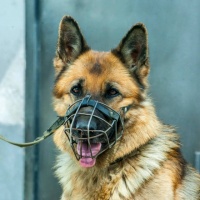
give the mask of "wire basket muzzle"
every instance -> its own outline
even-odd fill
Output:
[[[107,105],[97,101],[90,99],[92,95],[87,94],[85,98],[77,101],[68,108],[65,118],[64,129],[73,151],[77,159],[78,160],[84,157],[92,158],[93,159],[107,150],[107,149],[112,148],[122,135],[123,131],[123,123],[121,115],[121,109],[117,112]],[[84,116],[88,118],[87,129],[81,129],[75,128],[75,123],[78,116]],[[93,118],[104,124],[106,128],[104,128],[101,130],[90,130],[90,125]],[[79,111],[82,107],[86,107],[88,106],[92,107],[92,111],[90,114]],[[94,150],[94,146],[99,146],[92,142],[96,140],[102,141],[100,150],[96,152]],[[95,110],[97,110],[103,114],[105,118],[95,115]],[[86,148],[85,145],[89,148],[89,153],[85,154],[82,150]],[[79,132],[79,134],[75,133]]]

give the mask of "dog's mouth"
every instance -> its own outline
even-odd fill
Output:
[[[90,143],[91,147],[90,149],[88,142],[79,142],[77,145],[77,151],[80,156],[82,153],[82,158],[80,160],[80,165],[83,167],[90,167],[94,166],[96,162],[96,158],[92,158],[91,155],[92,154],[94,156],[99,153],[100,149],[101,150],[102,145],[99,141],[99,143]]]
[[[80,165],[83,167],[91,167],[95,165],[96,161],[96,159],[100,153],[104,152],[105,150],[109,148],[109,142],[114,134],[114,129],[111,128],[108,132],[108,137],[107,139],[105,134],[101,134],[97,132],[97,134],[89,139],[86,137],[84,137],[84,138],[80,135],[75,134],[78,132],[72,132],[76,135],[71,136],[74,137],[76,145],[76,151],[77,153],[80,158]],[[89,145],[88,141],[89,142],[91,143]]]

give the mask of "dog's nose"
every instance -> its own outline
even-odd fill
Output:
[[[88,118],[82,118],[82,120],[77,121],[76,126],[77,129],[86,130],[88,129],[88,125],[89,121]],[[89,125],[89,130],[97,130],[97,123],[93,120],[92,119]]]

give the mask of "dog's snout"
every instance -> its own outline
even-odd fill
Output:
[[[98,143],[98,142],[102,143],[106,143],[108,141],[103,133],[105,131],[109,128],[108,124],[106,123],[106,119],[103,113],[102,113],[98,110],[93,107],[88,106],[86,107],[82,107],[79,111],[75,117],[72,127],[73,129],[72,135],[75,137],[77,142],[79,142],[84,139],[90,138],[90,142],[94,143]],[[110,133],[108,132],[107,132],[108,134]]]
[[[85,130],[87,130],[89,127],[89,130],[97,130],[97,123],[93,120],[92,119],[90,123],[88,123],[88,117],[86,118],[87,117],[82,117],[82,119],[79,119],[76,124],[76,129]]]
[[[84,107],[80,109],[80,113],[85,113],[82,115],[78,115],[76,121],[76,126],[75,124],[76,129],[83,130],[88,130],[89,127],[89,130],[97,130],[98,126],[98,122],[92,117],[92,119],[90,119],[90,115],[92,114],[93,108],[91,107]],[[87,115],[84,115],[85,114]]]

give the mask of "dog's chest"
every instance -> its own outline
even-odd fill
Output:
[[[109,173],[109,171],[101,171],[99,172],[91,169],[88,172],[80,170],[80,168],[70,157],[67,153],[62,153],[58,158],[58,162],[57,167],[56,174],[59,179],[63,189],[62,200],[76,199],[77,200],[88,200],[86,199],[93,200],[99,200],[112,199],[111,197],[115,193],[115,198],[118,192],[114,192],[121,177],[120,173],[112,174]]]
[[[132,170],[133,168],[127,171],[122,170],[112,171],[102,171],[96,172],[98,171],[89,170],[88,172],[80,170],[80,169],[77,165],[70,157],[67,153],[65,153],[60,155],[58,165],[58,169],[56,170],[56,174],[60,180],[61,185],[62,183],[63,191],[62,200],[68,200],[72,199],[81,200],[108,200],[133,199],[142,200],[143,198],[138,195],[138,198],[135,194],[136,189],[140,187],[141,182],[142,178],[134,175],[135,174]]]
[[[63,195],[62,200],[76,199],[77,200],[99,200],[103,199],[110,200],[116,200],[120,199],[129,200],[129,199],[140,200],[151,199],[153,194],[153,199],[160,199],[161,195],[163,199],[171,199],[168,197],[172,195],[172,189],[171,172],[167,166],[165,170],[161,170],[159,174],[157,170],[156,176],[153,172],[160,167],[159,163],[161,159],[165,156],[160,153],[156,156],[150,157],[155,154],[149,154],[144,157],[140,157],[136,163],[136,159],[127,161],[125,165],[119,169],[120,168],[115,168],[111,170],[97,170],[90,168],[83,171],[77,163],[75,163],[67,153],[60,154],[58,161],[56,174],[60,180],[63,188]],[[154,177],[152,180],[152,176]],[[161,180],[165,180],[164,182]]]
[[[60,181],[63,187],[63,192],[62,199],[60,200],[71,200],[69,199],[75,200],[73,199],[80,200],[114,200],[119,200],[123,197],[125,199],[129,199],[131,196],[130,188],[127,188],[127,187],[122,179],[121,173],[110,175],[106,173],[93,174],[93,176],[89,176],[87,175],[89,174],[78,171],[76,171],[75,166],[71,165],[68,161],[68,170],[64,170],[59,172],[63,173],[65,171],[69,172],[64,175],[64,173]],[[64,166],[67,168],[67,165]],[[58,175],[58,171],[57,169],[57,173]],[[61,178],[61,174],[60,175]]]

